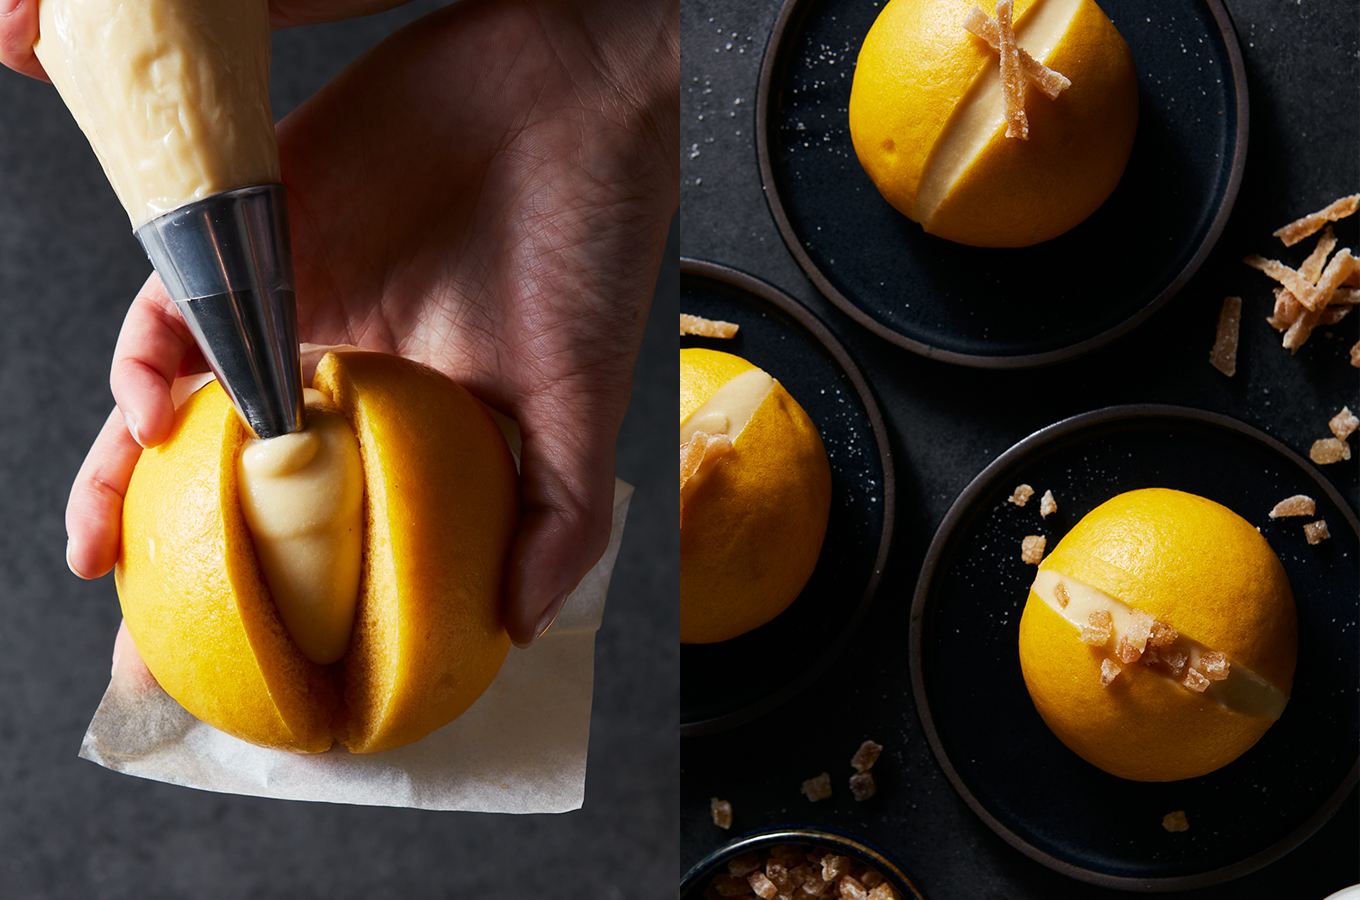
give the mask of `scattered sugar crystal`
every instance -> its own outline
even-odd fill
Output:
[[[1318,520],[1314,522],[1308,523],[1303,526],[1307,542],[1311,545],[1315,545],[1330,537],[1329,531],[1325,520]]]
[[[711,813],[712,819],[715,825],[723,829],[730,829],[733,821],[733,812],[730,802],[714,797],[711,800]]]
[[[1210,650],[1200,654],[1200,668],[1204,676],[1210,681],[1222,681],[1228,677],[1230,665],[1224,654],[1218,651]]]
[[[748,882],[752,891],[763,900],[774,900],[779,892],[777,886],[763,873],[758,871],[748,875]]]
[[[728,861],[727,867],[730,875],[743,878],[760,868],[761,863],[758,857],[753,853],[748,853]]]
[[[1310,449],[1309,456],[1312,461],[1317,464],[1329,464],[1350,459],[1350,445],[1339,439],[1334,437],[1316,441]]]
[[[1148,645],[1152,647],[1165,647],[1174,642],[1178,637],[1178,633],[1174,626],[1158,621],[1154,621],[1148,639]]]
[[[1070,601],[1070,596],[1063,582],[1059,581],[1055,585],[1054,590],[1055,596],[1058,601],[1061,608],[1066,608]]]
[[[1336,438],[1343,441],[1360,427],[1360,418],[1351,413],[1348,407],[1343,407],[1341,411],[1329,421],[1329,427]]]
[[[1121,667],[1109,658],[1104,658],[1101,664],[1101,672],[1100,679],[1102,687],[1107,687],[1122,671]]]
[[[1307,495],[1299,494],[1287,498],[1276,504],[1268,514],[1271,519],[1292,516],[1312,516],[1315,511],[1315,501]]]
[[[1188,830],[1189,824],[1185,812],[1181,810],[1177,810],[1165,815],[1162,821],[1162,827],[1169,832],[1183,832]]]
[[[874,765],[882,750],[882,746],[871,740],[865,740],[858,749],[851,760],[851,765],[859,772],[866,772]]]
[[[804,781],[801,790],[807,796],[808,800],[814,802],[832,797],[831,780],[829,774],[825,772],[813,778]]]
[[[1182,683],[1185,687],[1196,692],[1204,692],[1210,684],[1209,680],[1194,667],[1190,667],[1186,672],[1184,679]]]
[[[850,777],[849,783],[852,794],[856,801],[863,801],[873,797],[876,792],[876,786],[874,778],[871,772],[863,771],[855,774]]]
[[[1046,490],[1041,498],[1040,505],[1040,515],[1045,518],[1057,510],[1057,505],[1051,490]]]
[[[1032,535],[1024,537],[1022,541],[1021,556],[1022,561],[1027,564],[1037,565],[1042,561],[1046,544],[1046,537]]]
[[[1014,491],[1012,495],[1008,498],[1010,502],[1019,507],[1023,507],[1033,495],[1035,491],[1029,484],[1020,484]]]
[[[1182,651],[1172,650],[1164,654],[1163,659],[1174,677],[1179,678],[1184,673],[1188,660],[1187,654]]]

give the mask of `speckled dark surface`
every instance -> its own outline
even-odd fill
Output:
[[[1252,252],[1301,261],[1269,236],[1281,224],[1360,188],[1360,118],[1357,114],[1359,21],[1350,2],[1281,3],[1241,0],[1226,3],[1240,38],[1250,102],[1250,136],[1240,192],[1217,245],[1180,293],[1131,333],[1080,359],[1042,368],[1001,372],[959,367],[923,358],[870,333],[818,293],[782,240],[763,193],[753,130],[761,60],[780,5],[719,0],[683,2],[681,254],[722,262],[773,283],[810,307],[844,344],[872,383],[889,426],[899,495],[894,547],[878,596],[849,648],[820,680],[776,712],[731,731],[682,741],[681,830],[682,870],[737,833],[758,828],[823,824],[856,833],[891,852],[931,900],[1125,896],[1119,891],[1072,880],[1026,857],[991,830],[956,792],[930,750],[912,697],[908,637],[912,593],[930,541],[956,496],[997,456],[1029,434],[1065,418],[1112,404],[1165,403],[1207,410],[1239,419],[1304,455],[1337,410],[1360,400],[1360,377],[1345,356],[1358,337],[1355,316],[1314,336],[1294,357],[1279,347],[1279,335],[1262,322],[1269,309],[1271,283],[1240,260]],[[1314,836],[1275,862],[1226,884],[1174,895],[1209,898],[1321,897],[1360,880],[1360,821],[1355,792]],[[1218,311],[1225,295],[1241,295],[1246,306],[1237,375],[1229,380],[1207,365]],[[865,737],[883,743],[876,798],[856,804],[846,787],[850,757]],[[1352,508],[1358,503],[1355,459],[1322,470]],[[798,791],[803,780],[830,771],[837,794],[812,805]],[[712,826],[707,805],[714,795],[732,801],[737,819],[730,835]],[[1354,247],[1360,231],[1353,220],[1336,229],[1343,245]],[[1268,797],[1245,815],[1275,816]],[[1356,641],[1354,626],[1344,626],[1342,640]],[[1353,723],[1354,701],[1340,713]]]
[[[7,898],[346,898],[504,897],[657,898],[673,895],[677,856],[678,679],[673,412],[677,383],[673,326],[679,275],[673,263],[665,267],[636,375],[632,405],[619,439],[617,471],[637,488],[596,649],[594,708],[585,807],[557,816],[495,816],[277,802],[199,792],[122,776],[76,758],[82,735],[105,686],[119,613],[112,580],[82,583],[65,569],[63,511],[71,479],[111,406],[107,370],[126,305],[151,269],[96,161],[53,89],[6,71],[0,73],[0,397],[0,711],[0,896]],[[275,35],[274,110],[280,117],[392,28],[437,4],[422,2],[393,14]]]

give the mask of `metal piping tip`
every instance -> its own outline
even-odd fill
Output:
[[[137,229],[137,236],[193,334],[207,362],[241,417],[258,438],[269,438],[303,429],[303,402],[297,332],[295,294],[285,188],[277,184],[254,185],[209,196],[159,216]]]

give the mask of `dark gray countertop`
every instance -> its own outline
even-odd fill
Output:
[[[118,775],[77,758],[82,735],[106,685],[119,612],[112,579],[82,583],[65,568],[63,512],[71,480],[111,406],[107,371],[124,311],[151,269],[92,153],[52,88],[0,70],[0,394],[0,654],[0,894],[7,898],[308,897],[665,897],[675,873],[678,750],[674,727],[678,683],[674,594],[677,569],[672,424],[677,378],[674,360],[675,266],[667,263],[635,378],[632,404],[618,441],[617,471],[636,490],[596,649],[594,712],[584,810],[556,816],[471,815],[272,801],[199,792]],[[395,26],[438,4],[420,2],[405,10],[357,21],[280,33],[275,38],[274,111],[280,117]]]
[[[933,900],[1116,896],[1119,892],[1069,880],[1021,854],[989,829],[954,790],[931,752],[911,698],[907,637],[911,598],[926,549],[954,499],[989,462],[1026,435],[1066,417],[1113,404],[1162,402],[1212,411],[1243,421],[1304,454],[1334,411],[1360,401],[1360,376],[1344,359],[1358,332],[1353,316],[1291,357],[1251,308],[1244,316],[1238,374],[1227,380],[1206,363],[1223,296],[1269,297],[1269,282],[1240,263],[1247,253],[1274,254],[1273,229],[1360,187],[1359,21],[1350,2],[1286,4],[1239,0],[1226,3],[1239,33],[1250,97],[1250,145],[1237,203],[1213,252],[1181,292],[1133,332],[1085,357],[1042,369],[991,372],[927,360],[868,332],[819,293],[786,247],[764,196],[756,148],[756,105],[761,64],[780,3],[731,0],[683,0],[681,255],[723,263],[770,282],[810,308],[846,346],[873,386],[887,422],[898,481],[898,513],[892,553],[873,607],[849,648],[822,678],[779,711],[727,732],[681,741],[681,871],[739,832],[776,826],[821,824],[852,831],[890,851]],[[1308,841],[1271,865],[1228,884],[1184,894],[1199,897],[1320,897],[1360,880],[1360,842],[1355,790],[1337,814]],[[848,772],[849,756],[865,736],[885,744],[878,797],[857,805],[845,794],[814,806],[799,794],[801,781],[825,770]],[[1323,470],[1353,509],[1357,505],[1357,465],[1355,461]],[[707,805],[715,794],[733,802],[738,821],[730,834],[713,826]]]

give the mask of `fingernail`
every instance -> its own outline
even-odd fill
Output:
[[[145,449],[145,445],[139,435],[139,422],[137,418],[129,413],[125,413],[124,417],[127,430],[137,443]]]
[[[71,562],[70,553],[71,555],[71,550],[70,539],[68,538],[66,545],[65,556],[67,565],[72,574],[80,577],[78,572],[74,568]],[[0,0],[1,3],[4,0]]]
[[[525,643],[516,642],[516,646],[522,649],[527,649],[535,641],[543,636],[555,620],[559,613],[569,592],[561,592],[544,611],[535,628],[535,636],[532,641]]]

